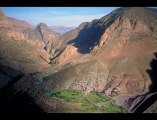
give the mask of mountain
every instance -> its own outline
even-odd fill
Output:
[[[51,30],[59,34],[59,35],[63,35],[63,34],[68,32],[76,28],[77,27],[73,27],[59,26],[48,26]],[[36,28],[36,25],[33,25],[33,28]]]
[[[3,65],[12,67],[18,70],[22,71],[26,73],[30,73],[35,71],[39,71],[44,68],[49,66],[49,64],[47,64],[51,61],[49,59],[49,55],[44,49],[44,43],[39,41],[35,35],[35,32],[31,25],[23,21],[22,21],[7,17],[1,11],[0,22],[0,52],[0,64]]]
[[[72,30],[76,28],[77,27],[72,27],[58,26],[49,26],[49,28],[58,33],[61,35]]]
[[[151,91],[152,87],[150,86],[155,86],[151,75],[148,71],[150,70],[150,63],[155,57],[154,55],[157,51],[156,43],[157,37],[156,33],[157,29],[157,11],[149,8],[135,7],[126,7],[117,9],[109,14],[97,20],[93,20],[92,22],[83,23],[77,28],[60,36],[60,43],[57,48],[61,51],[54,58],[60,70],[59,72],[50,76],[45,78],[45,85],[51,86],[51,88],[56,90],[69,89],[77,89],[73,87],[73,86],[77,80],[76,84],[84,85],[86,82],[88,85],[88,79],[91,79],[89,84],[97,78],[99,80],[105,81],[103,86],[101,86],[101,91],[107,95],[111,96],[115,94],[120,95],[126,94],[130,95],[135,96],[147,91]],[[104,68],[103,73],[100,72],[100,76],[109,76],[107,77],[99,78],[98,75],[95,79],[95,74],[99,75],[99,70],[102,67],[94,67],[97,66],[103,66],[103,65],[107,66],[108,70]],[[96,82],[96,84],[91,86],[90,90],[99,92],[97,88],[99,82]],[[84,64],[87,63],[93,65],[93,69],[88,65]],[[92,63],[93,60],[100,61],[100,62]],[[78,89],[84,91],[83,87],[79,87]],[[85,66],[82,70],[81,66]],[[61,79],[57,79],[60,75]],[[81,74],[78,74],[80,70]],[[77,77],[81,75],[81,78]],[[83,71],[85,69],[88,71]],[[108,73],[108,75],[105,74]]]
[[[125,42],[131,46],[131,44],[133,44],[134,39],[140,39],[143,37],[150,37],[150,35],[155,39],[154,35],[155,31],[154,27],[152,27],[156,25],[156,12],[155,12],[148,8],[121,8],[119,9],[114,11],[108,15],[103,17],[99,20],[95,20],[89,23],[82,23],[78,28],[71,31],[61,36],[60,37],[61,45],[58,47],[61,49],[66,48],[64,49],[70,48],[66,46],[72,46],[77,49],[77,53],[80,55],[86,56],[88,54],[92,55],[95,54],[101,57],[101,53],[102,51],[102,55],[107,54],[112,57],[118,56],[118,52],[121,48],[121,44],[125,44]],[[69,59],[67,58],[63,55],[65,59]],[[135,15],[134,10],[135,12],[138,11]],[[139,14],[137,18],[136,14]],[[149,18],[148,16],[147,14],[149,14]],[[70,57],[70,61],[72,61],[71,59]],[[137,42],[141,42],[141,39],[140,41]],[[136,40],[135,43],[137,43]],[[140,46],[139,49],[141,49]],[[61,53],[64,54],[64,52]],[[110,53],[107,52],[109,51]],[[122,54],[121,52],[120,55]]]
[[[54,54],[55,50],[55,46],[57,46],[57,43],[59,35],[55,32],[50,29],[45,23],[39,23],[35,29],[36,35],[38,39],[43,41],[46,46],[45,47],[47,52],[53,54]]]

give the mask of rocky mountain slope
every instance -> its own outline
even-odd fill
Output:
[[[44,68],[49,66],[48,62],[49,63],[50,62],[49,58],[49,54],[44,50],[44,43],[39,41],[36,37],[35,34],[32,33],[33,29],[29,24],[23,21],[18,20],[6,17],[4,14],[1,14],[0,19],[0,60],[0,64],[3,65],[9,66],[26,73],[30,73],[32,72],[39,71]]]
[[[71,31],[61,36],[60,39],[62,41],[60,46],[58,47],[61,48],[66,48],[66,44],[70,45],[68,46],[74,46],[77,50],[78,55],[89,53],[93,56],[91,53],[95,51],[96,52],[92,54],[97,54],[99,57],[102,51],[102,56],[104,52],[105,52],[111,56],[116,56],[117,52],[118,52],[121,45],[118,44],[125,44],[125,42],[131,46],[131,44],[134,45],[133,41],[135,41],[132,39],[141,39],[141,37],[149,37],[150,33],[153,37],[152,31],[152,29],[155,34],[155,29],[153,29],[153,26],[155,26],[156,18],[155,20],[156,15],[155,14],[157,13],[151,10],[147,10],[147,8],[120,8],[105,16],[98,20],[93,20],[92,22],[88,23],[82,23],[78,28]],[[119,40],[119,37],[122,37],[122,40]],[[68,59],[66,56],[63,58]],[[109,50],[112,53],[108,53]],[[147,14],[151,15],[149,16],[149,18]],[[137,34],[140,32],[139,36]],[[105,49],[110,49],[108,50],[103,50]],[[69,61],[67,60],[66,64]],[[138,16],[135,12],[137,12]],[[64,53],[62,53],[63,55],[64,57]],[[101,47],[101,50],[97,50],[100,49]],[[136,40],[135,43],[137,43]],[[140,46],[139,49],[141,49]],[[107,39],[112,39],[110,40]],[[107,42],[106,44],[104,43]],[[74,49],[73,47],[71,48]],[[70,59],[72,62],[71,58]]]

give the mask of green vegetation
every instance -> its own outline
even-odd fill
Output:
[[[120,107],[116,105],[115,104],[113,100],[109,101],[106,105],[107,107],[106,112],[110,113],[114,112],[112,113],[118,113],[125,112],[123,111],[125,110]]]
[[[74,102],[78,103],[83,102],[83,95],[80,91],[74,90],[62,90],[64,91],[59,91],[54,94],[52,94],[58,98],[62,99],[68,102]]]
[[[89,93],[88,95],[84,95],[80,90],[73,90],[67,89],[69,90],[63,90],[55,92],[51,92],[47,89],[45,92],[46,96],[51,97],[56,97],[63,100],[67,102],[77,103],[81,103],[81,104],[78,111],[81,112],[96,112],[113,113],[120,113],[125,111],[122,108],[115,105],[113,100],[112,100],[103,94],[94,92]]]

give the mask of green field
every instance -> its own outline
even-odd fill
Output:
[[[68,89],[70,90],[62,90],[57,92],[53,92],[45,91],[45,92],[48,98],[49,97],[56,97],[67,102],[76,103],[81,103],[80,108],[79,106],[78,112],[95,112],[112,113],[123,113],[124,111],[125,110],[120,107],[115,105],[114,101],[103,94],[94,92],[89,93],[88,95],[84,95],[81,91],[77,90],[72,90]]]

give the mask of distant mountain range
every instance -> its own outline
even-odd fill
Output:
[[[72,27],[58,26],[49,26],[49,28],[50,28],[54,31],[60,34],[61,35],[72,30],[76,28],[77,27]]]

